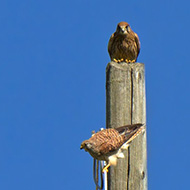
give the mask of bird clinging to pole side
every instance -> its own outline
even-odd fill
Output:
[[[117,158],[123,158],[124,156],[122,152],[122,146],[125,150],[127,146],[128,147],[130,142],[144,130],[144,128],[143,124],[138,123],[138,124],[129,125],[121,126],[123,127],[105,129],[94,134],[93,134],[91,138],[82,142],[80,148],[80,149],[84,149],[85,151],[89,152],[92,157],[98,160],[103,160],[107,162],[107,165],[104,167],[102,172],[107,171],[108,171],[108,167],[111,165],[116,165],[117,163]]]
[[[121,22],[119,23],[118,23],[116,31],[111,36],[108,45],[108,51],[112,62],[113,61],[118,62],[118,63],[123,61],[128,63],[132,62],[132,63],[136,62],[138,56],[140,51],[140,42],[138,36],[135,32],[133,32],[130,26],[127,22]]]

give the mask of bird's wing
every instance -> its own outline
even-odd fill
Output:
[[[114,37],[115,36],[115,33],[112,34],[111,36],[108,43],[108,52],[109,52],[110,58],[112,53],[112,43],[113,43]],[[111,59],[113,59],[111,58]]]
[[[141,133],[141,132],[144,128],[144,124],[138,123],[137,124],[127,125],[116,128],[115,128],[118,132],[120,135],[124,136],[124,142],[128,142],[130,141],[131,143],[131,139],[133,140],[137,135]]]
[[[134,31],[136,46],[137,44],[137,57],[140,51],[140,41],[138,36]]]

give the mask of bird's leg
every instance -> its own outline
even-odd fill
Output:
[[[125,62],[128,63],[130,62],[130,60],[126,59],[125,58]]]
[[[108,172],[108,168],[110,167],[110,163],[109,163],[103,168],[102,173],[106,172],[104,171]]]

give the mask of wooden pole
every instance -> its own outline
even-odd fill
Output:
[[[106,72],[106,128],[114,128],[128,124],[143,123],[146,125],[146,112],[145,85],[144,68],[144,64],[140,63],[130,63],[132,64],[111,62],[107,65]],[[147,190],[147,164],[146,141],[146,131],[133,140],[128,150],[124,150],[125,159],[118,159],[117,166],[111,166],[109,170],[108,177],[108,190]]]

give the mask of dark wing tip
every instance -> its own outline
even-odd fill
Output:
[[[125,132],[125,133],[129,133],[133,131],[137,130],[141,127],[145,125],[141,123],[137,123],[137,124],[126,125],[119,127],[115,128],[115,130],[116,130],[121,134]]]
[[[138,35],[135,33],[134,32],[135,36],[135,40],[137,47],[137,58],[140,52],[140,41]]]
[[[129,143],[140,134],[144,131],[145,127],[144,124],[140,123],[135,124],[123,126],[118,128],[118,133],[119,131],[120,135],[124,136],[124,141],[128,143]]]

